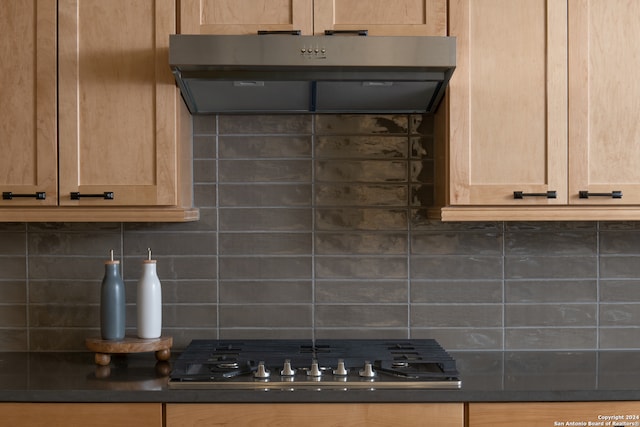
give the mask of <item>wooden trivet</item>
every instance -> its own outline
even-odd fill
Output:
[[[172,338],[163,336],[159,338],[149,339],[144,339],[126,336],[123,340],[118,341],[110,340],[104,340],[100,338],[86,338],[85,343],[87,348],[95,353],[95,363],[102,366],[107,366],[110,362],[112,354],[123,354],[149,352],[154,351],[157,361],[165,361],[169,360],[171,354]]]

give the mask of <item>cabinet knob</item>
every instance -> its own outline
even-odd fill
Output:
[[[516,199],[522,199],[525,197],[545,197],[549,199],[554,199],[558,196],[556,191],[548,191],[544,193],[525,193],[521,191],[514,191],[513,194],[513,198]]]
[[[114,198],[114,193],[112,192],[106,192],[99,194],[82,194],[79,192],[70,192],[70,196],[71,200],[79,200],[84,197],[95,198],[102,198],[106,200],[113,200]]]
[[[34,198],[37,200],[45,200],[46,198],[46,192],[36,192],[32,194],[15,194],[11,192],[3,192],[2,195],[2,199],[5,200],[11,200],[14,198]]]
[[[584,199],[586,199],[592,196],[601,197],[610,197],[616,199],[621,199],[622,197],[622,191],[613,191],[610,193],[591,193],[588,191],[579,191],[579,198]]]

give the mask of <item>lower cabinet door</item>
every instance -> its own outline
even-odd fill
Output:
[[[558,402],[512,403],[470,403],[468,410],[468,427],[504,427],[509,426],[530,427],[602,426],[616,427],[623,426],[640,426],[640,402],[624,402],[614,401],[612,402]]]
[[[15,427],[124,427],[163,427],[162,403],[134,403],[130,404],[116,403],[0,403],[0,425]]]
[[[354,404],[249,404],[166,404],[166,427],[223,426],[243,427],[248,426],[301,426],[305,427],[328,426],[355,427],[374,426],[411,427],[415,426],[464,427],[464,403],[394,404],[366,404],[362,403]]]

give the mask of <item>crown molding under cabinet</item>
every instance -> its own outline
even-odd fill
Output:
[[[620,207],[606,206],[545,206],[536,207],[482,206],[448,206],[440,209],[428,211],[431,219],[439,219],[444,222],[463,221],[635,221],[640,220],[640,206],[624,206]]]
[[[55,207],[47,208],[39,207],[29,208],[22,207],[18,208],[6,208],[0,209],[0,222],[187,222],[199,220],[199,209],[195,208],[163,207],[154,207],[150,208],[140,207]]]

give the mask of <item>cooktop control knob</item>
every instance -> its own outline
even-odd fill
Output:
[[[347,376],[349,371],[345,368],[345,364],[343,359],[338,359],[338,361],[337,368],[333,370],[333,374],[337,376]]]
[[[264,361],[260,361],[258,364],[257,369],[254,373],[254,378],[261,379],[268,379],[270,376],[270,372],[265,368]]]
[[[321,377],[322,373],[319,367],[317,360],[313,360],[310,368],[307,372],[307,376],[314,377]]]
[[[365,361],[364,368],[358,372],[360,377],[368,378],[372,378],[376,377],[376,373],[373,369],[372,365],[370,361]]]
[[[296,371],[292,368],[291,363],[289,359],[284,360],[284,364],[283,368],[280,372],[281,376],[292,377],[290,376],[295,376]]]

